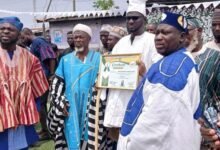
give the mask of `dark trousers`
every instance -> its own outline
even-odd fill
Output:
[[[40,98],[41,100],[41,104],[40,115],[40,119],[41,127],[43,132],[48,132],[47,127],[46,121],[47,117],[47,100],[49,92],[50,91],[46,91]]]

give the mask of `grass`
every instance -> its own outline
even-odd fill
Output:
[[[29,148],[29,150],[55,150],[54,146],[54,142],[51,140],[47,141],[41,141],[36,143],[36,146]]]
[[[54,145],[54,144],[53,140],[47,140],[43,141],[39,141],[34,145],[35,146],[28,149],[30,150],[55,150]],[[41,130],[41,126],[40,123],[36,124],[35,127],[36,131],[40,131]]]

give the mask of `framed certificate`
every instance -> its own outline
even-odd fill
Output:
[[[139,79],[138,80],[139,75],[139,72],[137,62],[138,61],[141,59],[141,54],[121,54],[117,55],[103,55],[101,58],[100,64],[100,68],[98,82],[98,87],[103,88],[122,89],[126,89],[133,90],[137,87]]]

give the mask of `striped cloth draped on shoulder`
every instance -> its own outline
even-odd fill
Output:
[[[65,116],[63,112],[64,106],[65,104],[69,105],[68,100],[67,102],[64,94],[65,90],[65,83],[63,79],[57,76],[55,76],[50,87],[49,102],[50,100],[50,108],[48,113],[47,124],[49,132],[54,139],[55,145],[55,149],[58,150],[68,150],[68,148],[64,133],[64,124]],[[97,90],[94,88],[92,88],[92,98],[88,106],[87,105],[88,110],[86,115],[88,118],[88,136],[89,134],[88,142],[84,141],[81,142],[81,150],[94,150],[95,138],[95,116],[96,112],[95,107],[97,96]],[[107,131],[105,127],[103,125],[104,117],[104,113],[106,104],[106,100],[101,100],[99,106],[99,121],[98,142],[99,150],[111,150],[112,148],[112,141],[108,138],[107,137]]]

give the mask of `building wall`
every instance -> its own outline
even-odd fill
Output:
[[[91,42],[90,47],[95,49],[99,48],[100,43],[99,36],[99,32],[103,24],[109,24],[113,26],[114,25],[125,27],[125,18],[123,17],[111,17],[109,18],[97,18],[91,19],[73,20],[60,21],[54,22],[50,22],[50,32],[52,40],[55,44],[57,44],[60,49],[63,49],[68,47],[67,41],[67,37],[66,35],[68,31],[71,31],[76,24],[80,23],[88,25],[92,28],[93,36],[91,40]]]

